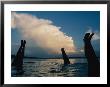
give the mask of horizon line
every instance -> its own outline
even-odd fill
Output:
[[[24,56],[24,58],[28,58],[39,59],[56,59],[54,58],[59,59],[63,57],[51,57],[53,58],[49,57],[38,57],[28,56]],[[85,56],[75,56],[77,57],[73,56],[75,57],[73,57],[71,56],[67,58],[73,59],[86,58]],[[11,58],[15,57],[15,55],[11,55]],[[101,58],[99,57],[98,57],[96,58]]]

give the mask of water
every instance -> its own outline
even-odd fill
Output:
[[[87,63],[86,59],[70,59],[71,64],[67,66],[63,66],[63,60],[61,59],[24,59],[23,67],[24,73],[22,74],[16,74],[16,71],[14,67],[12,67],[11,76],[14,77],[87,77],[87,71],[88,73],[87,68]]]

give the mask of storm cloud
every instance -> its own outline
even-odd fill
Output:
[[[11,17],[11,28],[14,29],[18,29],[18,31],[22,34],[20,35],[28,41],[32,41],[30,43],[31,46],[33,42],[35,46],[45,50],[46,51],[51,54],[51,53],[56,54],[57,54],[61,53],[60,49],[63,48],[65,48],[67,53],[71,53],[76,51],[76,49],[73,38],[72,37],[67,35],[63,32],[61,31],[62,29],[63,28],[53,25],[53,22],[51,20],[47,19],[39,18],[35,16],[28,14],[20,13],[12,12]]]

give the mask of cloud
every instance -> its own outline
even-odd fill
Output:
[[[101,39],[100,38],[100,33],[97,31],[93,31],[91,27],[88,27],[88,31],[87,29],[86,33],[94,33],[94,35],[92,39],[93,41]]]
[[[61,27],[58,27],[52,24],[54,23],[52,21],[47,19],[43,19],[27,14],[12,12],[11,17],[11,28],[14,29],[18,29],[18,30],[21,34],[23,38],[27,40],[28,41],[26,42],[31,41],[30,44],[31,46],[34,42],[34,45],[43,49],[49,53],[60,53],[60,50],[62,47],[66,49],[66,52],[71,53],[71,52],[75,52],[75,48],[74,39],[73,41],[72,37],[68,36],[63,32],[61,31]]]
[[[84,49],[81,49],[80,52],[84,52]]]

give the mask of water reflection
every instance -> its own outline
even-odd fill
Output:
[[[87,65],[86,60],[82,59],[78,60],[80,59],[75,60],[77,59],[70,59],[71,64],[70,64],[67,66],[63,66],[63,60],[61,59],[24,59],[24,62],[23,67],[24,73],[21,75],[16,75],[14,71],[14,69],[12,66],[12,76],[20,77],[18,76],[27,77],[78,77],[87,76]]]

